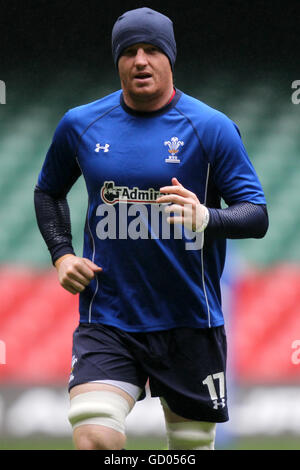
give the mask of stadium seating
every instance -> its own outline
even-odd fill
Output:
[[[0,271],[0,296],[3,300],[0,305],[0,339],[6,343],[7,364],[0,366],[0,383],[21,384],[66,384],[70,371],[72,334],[78,322],[78,299],[62,289],[58,283],[55,270],[18,269],[4,266]],[[293,341],[298,340],[300,348],[300,268],[290,265],[283,265],[271,269],[259,271],[250,271],[235,283],[234,298],[231,312],[233,332],[230,348],[233,369],[239,382],[245,385],[253,383],[299,383],[299,364],[292,361]]]
[[[300,270],[298,266],[287,264],[269,270],[248,272],[236,286],[234,306],[234,332],[233,359],[235,373],[240,384],[248,385],[252,383],[259,384],[299,383],[300,352],[295,355],[297,360],[293,360],[293,354],[295,350],[293,345],[296,340],[300,350]]]
[[[19,269],[8,267],[3,267],[0,271],[0,295],[2,299],[0,310],[0,335],[6,346],[6,364],[0,367],[0,382],[13,384],[54,383],[67,383],[67,378],[70,370],[72,333],[78,322],[78,297],[74,297],[58,285],[56,272],[51,270],[41,271],[26,269]]]

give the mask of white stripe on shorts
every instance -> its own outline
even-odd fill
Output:
[[[126,392],[127,392],[136,402],[139,397],[143,389],[133,384],[122,381],[112,380],[108,380],[104,379],[102,380],[95,380],[91,382],[96,383],[102,383],[112,385],[117,387],[125,391]]]

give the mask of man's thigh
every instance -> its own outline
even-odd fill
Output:
[[[122,384],[132,384],[132,387],[125,386],[124,390],[135,398],[136,388],[144,389],[148,377],[130,349],[124,338],[124,333],[114,328],[103,325],[94,325],[80,324],[76,329],[73,336],[72,363],[69,384],[69,392],[75,393],[73,389],[78,390],[77,386],[93,382],[108,382],[115,386],[117,381],[122,390]]]
[[[175,414],[190,420],[203,421],[214,423],[228,421],[226,382],[226,337],[223,327],[206,329],[199,329],[183,328],[172,331],[166,337],[168,344],[161,359],[162,367],[158,363],[148,362],[144,365],[149,377],[150,388],[152,396],[163,397],[169,408]],[[157,341],[157,350],[156,355],[159,360],[158,350],[162,348],[161,341]]]
[[[76,448],[89,450],[98,449],[119,449],[123,448],[126,440],[125,431],[125,419],[135,404],[135,400],[127,393],[118,387],[101,383],[86,383],[73,387],[70,391],[70,407],[68,415],[71,424],[73,428],[73,437]]]

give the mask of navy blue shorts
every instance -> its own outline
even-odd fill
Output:
[[[188,419],[213,422],[224,422],[228,420],[227,397],[225,376],[226,372],[226,334],[223,326],[211,328],[183,328],[143,333],[128,333],[111,326],[94,324],[79,324],[73,335],[72,369],[69,386],[69,390],[76,385],[98,380],[116,380],[130,383],[144,389],[148,380],[152,397],[163,397],[172,411],[178,415]],[[144,391],[139,399],[143,399],[145,395]]]

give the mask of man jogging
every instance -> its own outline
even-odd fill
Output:
[[[50,251],[61,285],[73,294],[80,293],[80,322],[74,333],[72,367],[69,386],[70,396],[69,418],[74,430],[74,441],[77,449],[123,449],[126,441],[125,419],[137,400],[145,396],[144,388],[148,380],[152,396],[161,397],[170,449],[214,449],[216,423],[228,420],[226,385],[226,339],[221,303],[220,282],[225,260],[227,238],[264,237],[268,226],[266,203],[260,183],[243,145],[238,128],[227,116],[173,87],[173,73],[176,56],[176,46],[171,19],[146,7],[126,12],[116,20],[112,33],[113,58],[120,77],[121,89],[92,103],[69,110],[58,125],[35,188],[35,204],[38,224]],[[73,252],[67,193],[82,174],[85,180],[89,200],[85,226],[83,257]],[[221,210],[221,198],[229,207]]]

